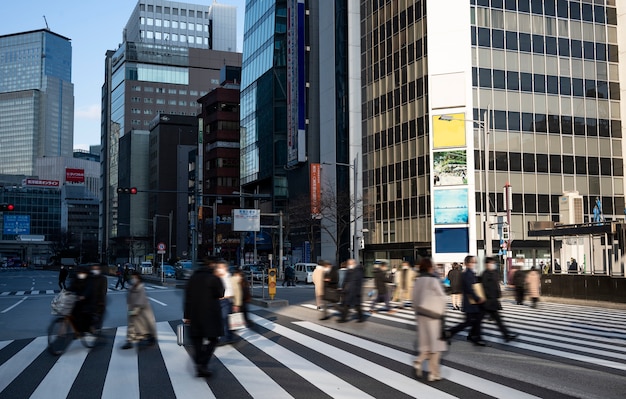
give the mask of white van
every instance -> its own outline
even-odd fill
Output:
[[[313,282],[313,273],[318,264],[315,263],[297,263],[294,265],[295,275],[295,282],[303,282],[308,284]]]

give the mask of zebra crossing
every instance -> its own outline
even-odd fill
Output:
[[[188,348],[177,346],[175,330],[179,321],[157,323],[158,342],[156,346],[124,351],[119,349],[126,337],[126,326],[105,329],[103,343],[90,351],[75,340],[60,358],[47,353],[47,337],[0,342],[0,398],[101,398],[137,398],[141,397],[218,398],[226,397],[279,398],[307,397],[368,398],[373,397],[468,398],[477,397],[514,398],[559,397],[554,391],[526,381],[502,381],[494,375],[471,373],[444,358],[442,368],[443,381],[432,383],[416,379],[413,372],[414,352],[385,341],[367,338],[339,329],[333,321],[318,322],[313,318],[303,319],[254,307],[250,315],[255,327],[236,332],[240,339],[232,345],[218,347],[210,366],[214,375],[209,379],[195,378],[195,367]],[[566,361],[574,361],[619,374],[626,370],[626,312],[543,303],[537,309],[505,303],[502,313],[509,329],[521,334],[518,340],[505,343],[495,325],[487,320],[483,325],[484,337],[493,347],[479,350],[498,350],[508,353],[539,354]],[[382,312],[369,315],[365,328],[370,324],[414,330],[415,322],[411,309],[398,309],[393,315]],[[447,325],[463,320],[462,312],[448,310]],[[314,305],[304,303],[301,307],[311,310],[313,316],[319,315]],[[462,344],[455,341],[451,350]]]
[[[54,295],[59,293],[61,291],[58,289],[49,289],[43,290],[41,289],[37,290],[34,289],[30,290],[6,291],[0,292],[0,297],[15,296],[19,297],[24,296],[47,295]],[[166,287],[154,285],[146,285],[145,288],[147,291],[156,290],[164,290],[171,289],[170,287]],[[115,285],[113,284],[109,284],[109,288],[116,291]]]

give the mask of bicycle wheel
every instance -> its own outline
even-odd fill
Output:
[[[72,341],[73,330],[65,317],[58,317],[52,321],[48,329],[48,351],[54,355],[59,355],[63,353]]]
[[[93,348],[98,342],[101,332],[99,329],[90,329],[92,330],[82,333],[81,338],[81,342],[85,347],[89,348]]]

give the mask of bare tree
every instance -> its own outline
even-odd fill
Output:
[[[297,233],[300,235],[305,235],[307,241],[311,244],[310,251],[310,258],[315,261],[317,260],[315,255],[316,253],[317,240],[320,223],[319,216],[311,214],[310,198],[306,195],[301,195],[290,199],[289,203],[288,214],[289,216],[287,220],[285,232],[287,236],[292,236]]]

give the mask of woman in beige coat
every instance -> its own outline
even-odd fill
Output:
[[[411,299],[415,277],[415,273],[413,269],[408,261],[403,261],[401,266],[395,273],[396,287],[394,291],[394,296],[392,301],[400,301],[400,307],[404,308],[407,301]]]
[[[428,381],[436,381],[441,380],[440,369],[440,360],[441,352],[447,350],[447,343],[440,339],[442,332],[442,318],[433,318],[418,312],[418,306],[425,306],[427,296],[434,296],[434,298],[430,298],[428,303],[439,301],[439,309],[445,309],[446,303],[446,296],[439,279],[433,272],[433,265],[431,259],[425,258],[419,264],[420,277],[416,279],[413,288],[412,297],[417,321],[418,345],[419,355],[415,361],[414,366],[417,377],[422,377],[422,366],[424,361],[428,360],[430,371],[428,377]]]
[[[532,266],[526,277],[525,284],[526,282],[526,287],[528,294],[532,301],[532,307],[536,308],[540,295],[540,274],[536,267]]]
[[[127,340],[121,349],[128,349],[132,348],[133,344],[143,340],[150,345],[156,344],[156,320],[146,293],[144,285],[138,272],[134,270],[131,275],[131,286],[127,294],[128,323],[127,332]]]

